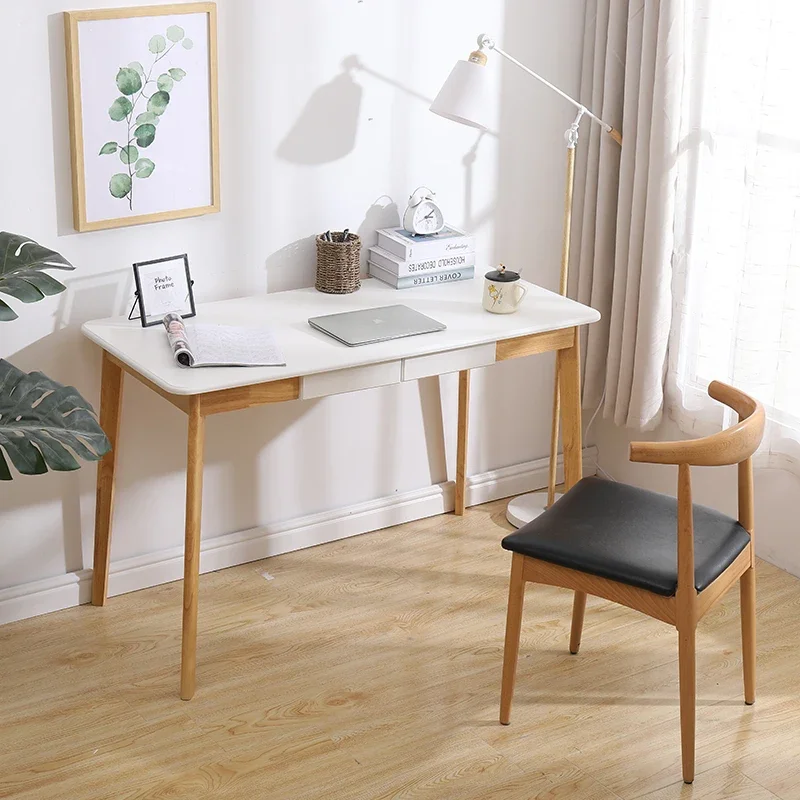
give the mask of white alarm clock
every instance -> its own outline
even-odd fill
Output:
[[[435,195],[431,190],[423,186],[414,191],[410,197],[408,205],[403,218],[403,228],[411,234],[420,235],[428,235],[438,233],[443,229],[445,224],[442,212],[438,205],[432,199]]]

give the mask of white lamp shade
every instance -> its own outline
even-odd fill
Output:
[[[490,125],[491,91],[487,67],[471,61],[459,60],[455,66],[430,107],[430,111],[445,118],[482,130],[488,130]]]

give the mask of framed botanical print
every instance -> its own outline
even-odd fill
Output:
[[[216,4],[202,2],[156,6],[65,12],[74,226],[80,232],[200,215],[220,211],[217,87]]]

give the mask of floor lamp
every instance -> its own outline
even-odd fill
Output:
[[[598,123],[618,144],[622,144],[621,133],[592,113],[581,104],[498,47],[490,36],[483,34],[478,37],[478,50],[472,52],[467,61],[461,60],[456,64],[430,108],[433,113],[468,126],[488,131],[491,86],[485,66],[487,62],[486,50],[493,50],[554,91],[577,108],[577,115],[565,134],[567,153],[567,164],[561,266],[559,290],[562,295],[567,295],[572,204],[573,197],[575,153],[580,122],[584,115]],[[556,374],[554,393],[547,495],[538,492],[525,494],[511,500],[507,509],[507,518],[515,527],[520,527],[539,515],[561,496],[555,494],[560,414],[560,398],[558,374]]]

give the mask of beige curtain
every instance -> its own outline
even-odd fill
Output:
[[[598,125],[583,121],[578,149],[571,263],[571,296],[598,309],[604,318],[585,332],[585,406],[595,408],[603,399],[603,413],[617,424],[642,429],[654,428],[661,419],[671,312],[671,267],[676,169],[681,99],[684,0],[587,0],[580,102],[623,132],[622,149]]]

